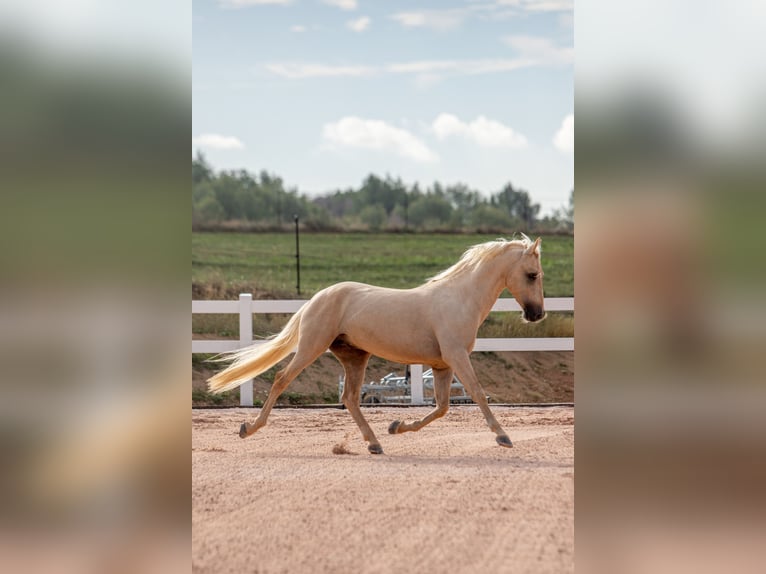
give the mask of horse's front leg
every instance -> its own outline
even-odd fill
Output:
[[[512,442],[499,423],[490,409],[488,403],[485,393],[479,382],[472,365],[467,351],[453,352],[448,356],[444,356],[445,362],[451,365],[460,380],[468,392],[474,402],[478,405],[484,416],[486,421],[490,428],[496,435],[496,442],[500,445],[506,447],[512,447]]]
[[[434,392],[436,404],[435,408],[422,419],[411,423],[407,423],[397,420],[391,423],[388,429],[389,434],[397,434],[412,431],[417,431],[434,420],[440,418],[446,414],[449,408],[449,401],[451,384],[453,379],[453,370],[449,368],[444,369],[433,369],[434,381]]]

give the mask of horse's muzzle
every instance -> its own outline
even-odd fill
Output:
[[[532,322],[537,322],[543,319],[546,315],[544,310],[542,306],[534,305],[526,305],[523,309],[523,317],[525,321]]]

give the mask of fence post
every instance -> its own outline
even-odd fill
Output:
[[[239,294],[239,338],[240,348],[251,345],[253,341],[252,330],[252,294]],[[240,406],[253,406],[253,380],[251,379],[240,385]]]
[[[419,364],[414,364],[410,366],[411,388],[411,404],[416,405],[424,405],[423,382],[423,365]]]

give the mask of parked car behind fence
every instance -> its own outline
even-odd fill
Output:
[[[366,404],[391,403],[410,403],[411,389],[410,381],[408,376],[400,376],[393,372],[382,377],[378,383],[370,382],[361,386],[361,403]],[[458,378],[455,376],[451,385],[450,394],[450,403],[455,404],[464,404],[473,402]],[[434,404],[433,381],[433,373],[431,368],[422,374],[423,379],[424,401],[428,404]],[[342,396],[344,381],[343,374],[339,379],[339,397]]]

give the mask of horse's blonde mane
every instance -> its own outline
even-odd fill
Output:
[[[525,249],[532,245],[532,241],[525,234],[521,233],[521,239],[517,239],[507,240],[502,238],[472,246],[465,251],[457,263],[427,280],[428,283],[450,278],[475,269],[481,263],[493,259],[502,253],[509,249]]]

